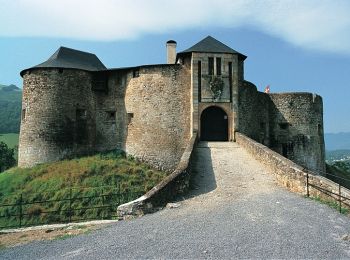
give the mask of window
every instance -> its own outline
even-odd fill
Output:
[[[114,111],[107,111],[106,114],[107,112],[107,116],[108,120],[115,121],[116,117],[116,112]]]
[[[230,102],[232,102],[232,62],[230,62],[228,63],[229,75],[229,84],[230,98]]]
[[[24,121],[26,117],[26,109],[22,109],[22,121]]]
[[[128,115],[128,123],[130,124],[132,121],[133,116],[134,118],[134,113],[130,113],[126,114]]]
[[[287,123],[279,123],[280,129],[287,130],[289,126],[289,124]]]
[[[139,77],[139,69],[135,69],[134,71],[133,69],[133,78]]]
[[[84,109],[76,109],[76,119],[79,120],[85,120],[87,117],[87,111]]]
[[[221,68],[221,59],[222,58],[218,57],[216,59],[216,73],[218,76],[222,75]]]
[[[201,102],[201,81],[202,77],[201,73],[202,75],[201,68],[201,61],[198,61],[198,101]]]
[[[210,75],[214,75],[214,59],[213,57],[209,57],[208,60],[208,74]]]

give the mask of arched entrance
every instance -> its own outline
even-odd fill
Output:
[[[228,141],[228,117],[225,111],[220,108],[215,106],[212,106],[207,108],[203,111],[201,115],[200,125],[200,132],[201,140],[206,141]]]

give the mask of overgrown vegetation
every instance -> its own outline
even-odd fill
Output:
[[[19,88],[14,85],[4,86],[6,85],[0,85],[0,123],[1,121],[0,128],[0,133],[19,133],[20,124],[21,104],[22,92]]]
[[[0,142],[4,142],[9,148],[14,149],[14,156],[17,162],[18,158],[18,150],[19,138],[19,134],[15,133],[9,133],[7,134],[0,134]]]
[[[326,164],[326,177],[343,186],[349,189],[350,189],[350,163],[348,162],[337,161],[332,164]]]
[[[14,149],[9,148],[4,142],[0,142],[0,173],[3,171],[16,165],[16,160],[14,157]]]
[[[43,201],[51,201],[44,204],[34,203],[23,208],[23,213],[27,214],[22,224],[27,225],[46,222],[56,222],[67,221],[67,217],[91,219],[101,218],[101,214],[103,214],[103,209],[98,207],[90,210],[82,210],[74,211],[75,216],[69,216],[66,214],[71,214],[68,210],[69,207],[76,209],[90,207],[89,205],[99,206],[104,205],[116,205],[117,202],[126,202],[125,199],[131,200],[136,198],[149,190],[163,179],[166,175],[166,173],[153,169],[145,164],[126,156],[121,152],[110,152],[112,153],[101,154],[75,159],[40,165],[27,169],[13,168],[6,171],[0,175],[0,204],[11,204],[18,203],[21,198],[24,202]],[[19,214],[17,205],[10,207],[0,207],[0,216],[5,215],[15,215]],[[6,218],[0,218],[0,226],[18,225],[18,217],[8,217]],[[129,195],[116,201],[116,197],[112,195],[118,192]],[[69,201],[58,201],[69,198],[83,198],[73,200],[72,205],[69,205]],[[50,211],[57,212],[53,214],[45,214]],[[97,196],[102,194],[106,195],[102,198]]]

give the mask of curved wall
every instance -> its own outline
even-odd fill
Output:
[[[24,82],[23,87],[22,110],[22,115],[19,148],[19,161],[18,165],[21,167],[29,167],[38,163],[42,163],[54,161],[69,157],[90,153],[93,149],[95,141],[95,123],[94,101],[91,89],[91,76],[89,72],[71,69],[49,69],[37,69],[26,72],[23,76]]]
[[[268,94],[271,99],[270,115],[271,147],[276,151],[297,163],[309,169],[317,172],[321,174],[325,172],[324,155],[323,118],[323,109],[322,98],[316,94],[306,93],[282,93],[280,94]]]

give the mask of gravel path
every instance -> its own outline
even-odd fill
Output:
[[[341,215],[331,208],[289,192],[283,188],[277,186],[271,174],[260,164],[235,143],[200,143],[196,150],[196,187],[186,199],[179,201],[180,207],[163,210],[134,220],[118,222],[100,230],[65,240],[39,242],[0,251],[0,259],[69,259],[166,258],[196,259],[201,258],[288,258],[339,259],[350,258],[350,242],[345,235],[350,235],[350,218]]]

